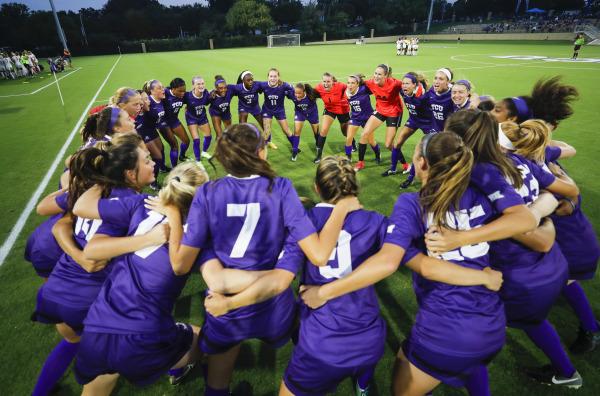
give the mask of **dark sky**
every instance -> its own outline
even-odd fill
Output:
[[[54,0],[54,4],[58,12],[59,11],[65,11],[69,10],[73,11],[77,11],[82,8],[93,8],[100,9],[108,0]],[[0,0],[0,4],[9,3],[21,3],[27,5],[32,10],[51,10],[50,5],[48,0]],[[205,4],[203,0],[159,0],[160,3],[167,6],[174,5],[181,5],[199,3]]]

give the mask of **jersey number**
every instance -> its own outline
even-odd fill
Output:
[[[260,218],[260,203],[250,203],[246,204],[227,204],[227,217],[244,217],[244,222],[230,254],[230,258],[242,258],[245,254],[257,225]]]
[[[85,241],[90,241],[100,226],[103,221],[98,219],[94,220],[88,219],[78,217],[76,222],[75,229],[75,233],[76,235],[82,232],[85,236]]]
[[[470,221],[486,214],[480,204],[468,210],[462,210],[447,214],[447,220],[449,225],[458,230],[462,231],[466,231],[471,229]],[[467,258],[473,259],[483,256],[489,252],[489,245],[487,242],[483,242],[473,245],[463,246],[457,249],[441,254],[440,257],[445,260],[463,261]]]
[[[334,267],[330,264],[318,268],[321,276],[328,279],[335,278],[342,278],[348,275],[352,270],[352,263],[350,243],[352,235],[344,230],[341,230],[336,247],[332,252],[329,261],[337,261],[337,265]]]
[[[134,234],[135,236],[140,235],[144,235],[154,228],[158,224],[167,222],[167,218],[164,216],[154,211],[148,212],[148,217],[141,222],[138,226]],[[139,250],[134,253],[141,258],[146,258],[162,246],[163,245],[154,245]]]

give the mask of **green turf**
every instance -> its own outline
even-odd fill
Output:
[[[595,175],[599,168],[597,128],[600,123],[599,104],[600,65],[591,63],[564,63],[490,58],[490,55],[538,55],[552,57],[570,57],[572,46],[566,43],[452,43],[423,43],[418,57],[396,57],[394,44],[358,46],[348,45],[272,49],[258,48],[124,55],[98,98],[105,100],[119,86],[141,86],[144,80],[156,78],[166,83],[178,75],[189,82],[194,75],[203,75],[209,86],[215,74],[223,74],[231,83],[243,69],[253,70],[257,79],[265,78],[268,67],[279,67],[283,79],[290,82],[318,80],[324,71],[330,71],[343,80],[347,74],[359,72],[369,75],[378,63],[389,63],[398,77],[411,70],[425,72],[431,81],[434,69],[445,66],[455,70],[455,79],[468,78],[475,84],[477,92],[499,98],[528,93],[538,77],[560,74],[581,91],[581,98],[575,105],[575,115],[559,127],[556,137],[574,145],[579,151],[575,158],[564,163],[581,188],[585,210],[597,230],[600,226],[599,181]],[[74,58],[74,66],[83,68],[60,82],[65,101],[64,109],[60,104],[55,86],[51,86],[34,95],[0,99],[0,119],[3,154],[0,158],[0,212],[4,214],[0,227],[0,237],[4,240],[80,116],[117,58],[113,56]],[[30,393],[42,363],[59,338],[52,327],[30,322],[29,316],[34,307],[36,290],[42,283],[22,256],[26,236],[44,219],[32,214],[0,272],[0,332],[3,348],[0,364],[1,394],[22,395]],[[395,351],[410,328],[417,308],[407,272],[403,270],[377,285],[382,312],[388,323],[387,351],[377,368],[374,394],[388,394]],[[500,395],[561,395],[567,392],[536,385],[524,376],[520,367],[545,364],[545,358],[521,332],[509,330],[507,345],[489,367],[492,393]],[[290,345],[276,352],[257,342],[248,342],[243,347],[232,384],[238,395],[275,395],[291,349]],[[289,162],[289,145],[276,125],[273,136],[280,149],[269,153],[270,159],[279,174],[291,178],[300,194],[316,198],[312,192],[314,144],[310,132],[305,126],[298,163]],[[379,176],[385,165],[376,166],[368,152],[366,169],[358,174],[362,189],[361,200],[366,208],[389,214],[399,192],[398,185],[403,178],[398,176],[384,179]],[[205,385],[197,368],[190,379],[174,389],[163,380],[149,388],[137,389],[121,380],[114,394],[199,394]],[[202,319],[201,279],[194,275],[174,309],[177,320],[200,324]],[[599,351],[573,360],[586,382],[577,395],[600,395],[600,355]],[[577,321],[568,307],[560,300],[550,318],[567,345],[576,335]],[[31,92],[51,81],[49,76],[28,81],[0,82],[0,96]],[[330,133],[325,153],[343,154],[343,142],[337,122]],[[75,395],[81,392],[70,372],[61,382],[61,395]],[[600,285],[595,280],[583,283],[595,309],[599,309]],[[579,56],[600,58],[600,47],[584,47]],[[456,395],[464,392],[441,385],[435,395]],[[404,154],[410,154],[418,137],[418,133],[405,145]],[[338,396],[352,393],[347,380],[338,389]],[[56,188],[59,169],[46,191]],[[287,101],[288,121],[292,121],[293,109]],[[389,161],[389,153],[383,152],[384,165]],[[376,131],[380,143],[383,137],[383,129]],[[74,150],[79,143],[77,138],[69,151]]]

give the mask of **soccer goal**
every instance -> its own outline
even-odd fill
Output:
[[[267,35],[268,43],[269,48],[275,47],[294,46],[300,46],[300,34],[285,34],[281,35]]]

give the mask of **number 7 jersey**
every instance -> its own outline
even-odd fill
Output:
[[[290,180],[278,177],[274,179],[271,191],[269,191],[269,179],[256,175],[243,178],[228,176],[205,184],[196,191],[189,213],[182,244],[202,249],[212,246],[215,253],[225,267],[246,270],[264,270],[273,269],[288,234],[293,241],[300,241],[316,231],[308,217]]]

